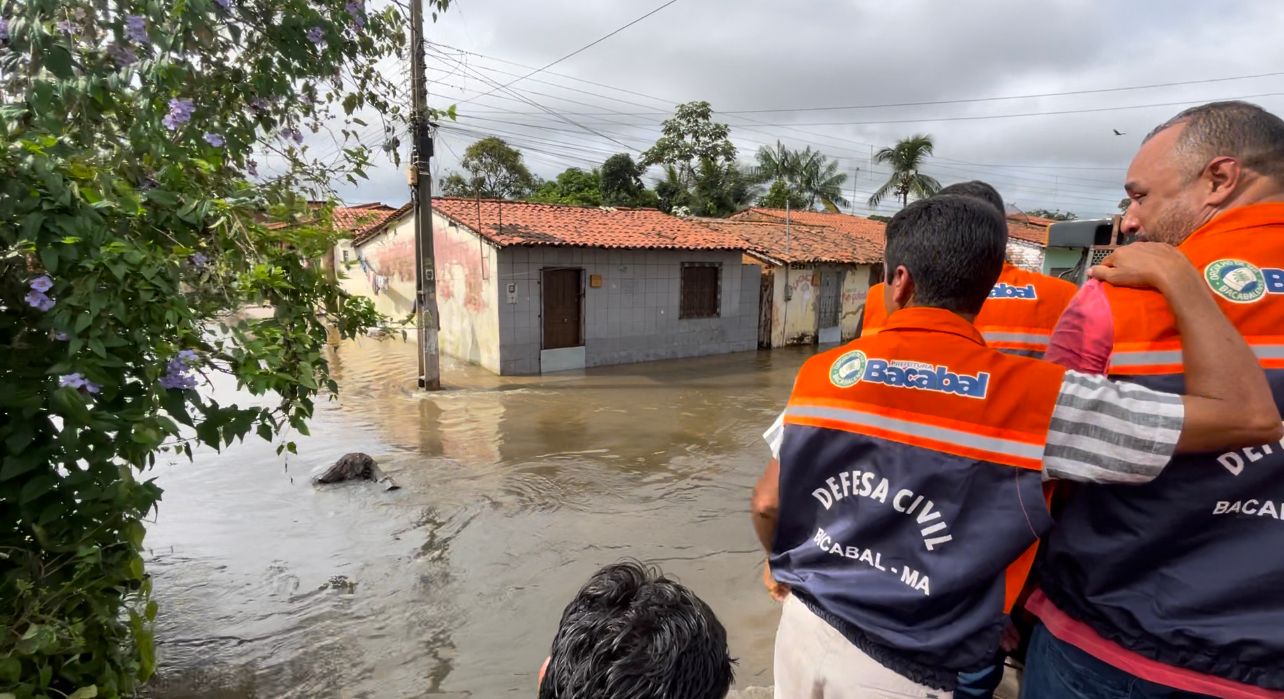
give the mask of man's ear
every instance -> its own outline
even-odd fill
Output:
[[[1207,188],[1207,194],[1205,198],[1205,205],[1212,207],[1220,207],[1230,199],[1243,182],[1244,171],[1240,162],[1233,158],[1226,156],[1219,156],[1210,161],[1205,167],[1201,175]]]
[[[911,305],[914,293],[914,282],[910,271],[903,265],[899,265],[889,274],[885,290],[886,297],[885,301],[889,313]]]
[[[551,660],[551,656],[547,656],[543,662],[539,671],[538,677],[537,690],[541,687]]]

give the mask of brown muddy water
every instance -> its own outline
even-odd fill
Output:
[[[589,575],[604,564],[630,556],[659,565],[707,599],[729,631],[739,687],[771,685],[771,648],[778,611],[759,584],[763,558],[747,517],[749,493],[768,456],[760,435],[783,405],[797,369],[811,350],[785,350],[613,367],[546,377],[496,377],[476,367],[449,363],[442,369],[446,391],[425,395],[414,389],[414,346],[401,340],[364,340],[339,346],[331,361],[342,390],[338,400],[319,405],[309,437],[297,438],[299,453],[287,460],[261,439],[157,467],[165,497],[146,541],[160,614],[157,621],[159,668],[149,694],[160,699],[220,699],[234,697],[531,697],[562,609]],[[349,451],[370,452],[403,488],[387,493],[369,482],[314,488],[307,475]],[[213,387],[223,401],[236,395],[231,383]]]

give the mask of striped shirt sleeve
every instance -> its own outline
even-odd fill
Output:
[[[1094,483],[1145,483],[1157,477],[1173,455],[1184,422],[1184,408],[1181,396],[1152,390],[1136,384],[1111,381],[1104,377],[1068,370],[1065,375],[1052,417],[1044,457],[1044,477]]]

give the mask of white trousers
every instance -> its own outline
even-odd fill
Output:
[[[781,699],[952,699],[953,693],[935,689],[912,681],[883,666],[860,650],[831,626],[791,595],[785,600],[775,642],[774,656],[775,698]]]

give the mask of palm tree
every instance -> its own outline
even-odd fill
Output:
[[[848,202],[842,195],[842,187],[848,176],[839,171],[839,163],[808,147],[796,156],[799,162],[798,186],[802,193],[808,197],[809,208],[814,207],[817,200],[830,212],[838,212],[840,206],[847,206]]]
[[[874,155],[874,162],[881,164],[890,164],[893,169],[888,181],[877,190],[868,200],[869,207],[876,207],[887,195],[892,194],[900,199],[902,206],[907,205],[911,194],[916,198],[924,198],[935,194],[941,187],[940,183],[934,178],[919,171],[925,159],[932,154],[934,145],[932,137],[928,135],[916,135],[910,138],[901,140],[894,147],[885,147]]]
[[[789,149],[778,141],[775,146],[760,148],[757,154],[758,165],[752,170],[752,175],[758,183],[775,182],[783,183],[791,194],[800,196],[806,200],[808,208],[814,208],[818,199],[829,211],[837,211],[839,205],[846,205],[847,201],[842,197],[841,189],[847,178],[846,174],[839,172],[838,164],[821,153],[808,147],[800,151]]]

